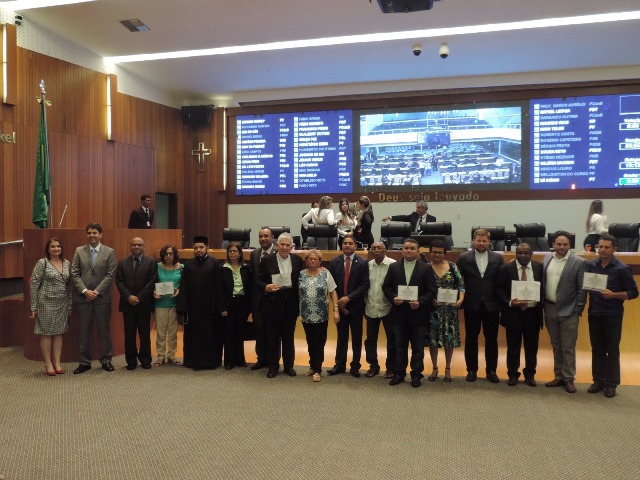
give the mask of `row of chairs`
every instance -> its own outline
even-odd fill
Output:
[[[492,248],[497,251],[502,251],[522,242],[528,243],[534,251],[549,251],[553,241],[553,233],[547,234],[544,223],[528,223],[524,224],[514,224],[515,232],[506,230],[504,226],[473,226],[471,230],[471,240],[477,228],[483,228],[489,231]],[[401,249],[404,242],[407,238],[413,237],[422,245],[427,245],[435,238],[442,238],[448,251],[453,247],[452,230],[451,222],[442,221],[420,223],[419,233],[412,232],[409,222],[392,222],[381,225],[381,241],[390,249]],[[625,252],[637,252],[640,241],[640,223],[612,223],[609,227],[609,233],[617,239],[618,251]],[[307,247],[325,250],[336,250],[338,245],[338,230],[336,226],[322,225],[309,225]],[[226,249],[230,241],[239,242],[243,248],[249,248],[251,228],[224,228],[223,233],[223,240],[221,248]],[[286,226],[268,226],[276,239],[282,232],[290,232],[290,228]],[[571,248],[575,248],[575,234],[570,235]],[[301,248],[300,237],[293,237],[297,248]]]

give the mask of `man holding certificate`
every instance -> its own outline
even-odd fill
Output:
[[[614,256],[616,248],[616,238],[608,234],[603,234],[599,240],[597,250],[599,258],[588,262],[588,273],[585,273],[585,288],[589,288],[590,302],[588,311],[589,331],[592,348],[592,367],[593,383],[588,390],[589,393],[597,393],[603,390],[606,398],[613,398],[616,394],[616,388],[620,381],[620,358],[619,345],[621,336],[623,313],[623,301],[638,298],[638,288],[630,268]],[[595,285],[600,279],[605,287],[599,291],[589,287],[588,276],[596,277],[589,280]]]
[[[532,387],[536,387],[535,375],[536,371],[539,333],[543,325],[543,312],[541,303],[543,271],[541,263],[532,260],[532,249],[528,243],[520,243],[516,249],[516,261],[501,266],[498,278],[498,286],[501,302],[501,324],[506,328],[507,354],[506,358],[508,377],[507,385],[512,386],[518,385],[521,345],[524,341],[525,365],[523,371],[526,384]]]
[[[256,281],[256,288],[263,292],[261,307],[267,339],[268,378],[274,378],[278,375],[281,350],[285,374],[296,377],[296,372],[293,367],[295,356],[294,335],[296,322],[299,312],[299,275],[304,266],[303,260],[297,255],[290,254],[294,244],[291,235],[283,232],[278,238],[276,247],[278,251],[275,255],[268,255],[261,258],[259,272]]]
[[[409,239],[404,242],[402,253],[403,259],[390,265],[382,286],[385,297],[393,304],[390,314],[391,322],[396,341],[396,354],[394,375],[389,384],[394,385],[404,382],[408,360],[408,344],[411,343],[412,352],[411,357],[411,387],[419,387],[421,383],[422,373],[424,369],[424,341],[429,319],[429,308],[436,296],[437,289],[434,277],[428,274],[428,267],[426,263],[418,261],[419,253],[419,246],[416,240]]]

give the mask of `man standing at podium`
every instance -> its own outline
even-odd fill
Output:
[[[128,224],[128,229],[151,229],[154,218],[154,211],[150,208],[151,204],[151,196],[147,194],[143,194],[141,197],[141,206],[131,212]]]
[[[428,214],[428,204],[423,200],[419,200],[416,204],[416,211],[408,215],[396,215],[384,217],[382,221],[389,221],[410,222],[411,232],[416,232],[420,231],[420,223],[429,222],[436,222],[436,217]]]
[[[111,302],[111,288],[116,269],[115,253],[113,249],[101,244],[102,228],[98,223],[91,223],[86,226],[88,245],[76,248],[71,267],[71,275],[74,286],[73,301],[76,305],[80,326],[80,364],[73,373],[80,374],[91,369],[91,349],[90,342],[94,318],[97,325],[101,348],[100,362],[104,370],[110,372],[114,370],[112,363],[112,342],[110,334]]]

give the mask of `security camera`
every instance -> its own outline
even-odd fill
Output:
[[[439,56],[443,59],[447,58],[449,55],[449,48],[447,45],[447,43],[442,43],[439,50]]]
[[[420,56],[420,55],[422,51],[422,46],[420,45],[414,45],[412,48],[413,54],[416,56]]]

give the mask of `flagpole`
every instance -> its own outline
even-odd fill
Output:
[[[43,79],[40,80],[39,86],[41,90],[41,100],[44,106],[43,111],[44,120],[46,135],[46,141],[44,147],[46,151],[45,154],[45,158],[48,159],[49,165],[49,175],[50,173],[50,160],[49,153],[48,132],[46,114],[46,107],[47,105],[45,84]],[[52,229],[55,225],[53,222],[54,217],[53,212],[53,204],[52,185],[49,185],[49,203],[48,208],[49,212],[49,220],[48,224]]]

